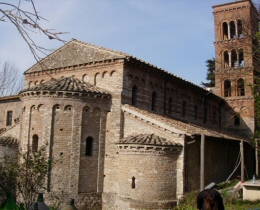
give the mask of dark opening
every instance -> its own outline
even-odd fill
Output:
[[[135,177],[133,175],[132,180],[132,184],[131,185],[132,189],[135,189]]]
[[[32,152],[37,152],[38,150],[38,142],[39,138],[37,134],[35,134],[34,136],[33,134],[32,141]]]
[[[203,121],[205,125],[207,122],[208,115],[207,117],[208,114],[208,111],[206,107],[204,109],[204,121]]]
[[[244,60],[243,49],[240,49],[239,52],[239,57],[238,66],[240,67],[244,67],[245,63],[244,65]]]
[[[230,37],[231,39],[235,39],[236,37],[236,29],[234,21],[231,21],[230,24]]]
[[[136,86],[134,85],[132,89],[132,104],[133,106],[137,106],[137,92],[138,90]]]
[[[229,58],[228,51],[225,51],[224,54],[224,68],[228,68],[229,66]]]
[[[228,26],[226,22],[224,22],[223,25],[223,39],[226,40],[228,39]]]
[[[243,37],[242,26],[242,21],[240,20],[237,21],[238,33],[238,38],[242,38]]]
[[[224,83],[224,97],[231,97],[231,81],[229,80],[225,80]]]
[[[213,124],[216,124],[216,112],[214,110],[213,117]]]
[[[241,77],[237,82],[237,90],[238,96],[244,96],[245,94],[244,81]]]
[[[7,119],[6,124],[7,126],[11,126],[12,124],[12,111],[8,111],[7,114]]]
[[[232,50],[231,53],[231,67],[233,67],[233,68],[238,66],[237,57],[236,51],[234,50]]]
[[[156,111],[157,99],[157,93],[154,91],[152,95],[152,111]]]
[[[85,154],[87,156],[92,156],[93,154],[93,141],[94,141],[92,137],[87,137],[86,141],[86,145]]]

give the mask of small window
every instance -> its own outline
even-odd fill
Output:
[[[12,111],[8,111],[7,114],[7,119],[6,124],[7,126],[11,126],[12,124],[12,116],[13,112]]]
[[[157,93],[154,91],[152,95],[152,111],[156,111],[157,99]]]
[[[132,184],[131,185],[132,189],[135,189],[135,177],[133,175],[132,180]]]
[[[92,156],[93,154],[93,141],[94,141],[92,137],[88,137],[86,140],[86,144],[85,153],[86,156]]]
[[[137,92],[138,90],[136,86],[134,85],[132,89],[132,104],[133,106],[137,106]]]
[[[224,97],[231,97],[231,81],[229,80],[225,80],[224,83]]]
[[[238,78],[237,85],[237,92],[238,96],[244,96],[245,94],[244,81],[241,77],[239,80]]]
[[[38,150],[38,141],[39,139],[38,135],[34,134],[36,135],[33,135],[32,140],[32,152],[37,152]]]

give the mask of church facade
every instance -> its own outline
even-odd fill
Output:
[[[47,155],[51,158],[60,159],[53,168],[47,181],[47,195],[56,195],[67,199],[74,197],[82,209],[171,209],[185,192],[200,188],[202,183],[205,185],[226,180],[233,171],[240,149],[240,142],[243,146],[246,170],[250,178],[255,172],[255,152],[251,144],[256,127],[253,95],[248,85],[253,83],[256,75],[257,64],[248,43],[254,41],[243,31],[249,20],[252,27],[246,30],[253,35],[255,29],[253,24],[258,13],[250,0],[242,1],[214,6],[215,27],[216,37],[215,43],[216,49],[216,86],[213,91],[207,90],[142,60],[128,54],[100,47],[74,39],[47,56],[40,64],[36,64],[25,72],[25,89],[17,95],[0,98],[0,142],[0,161],[6,155],[15,155],[18,149],[34,152],[41,146],[48,142]],[[233,174],[233,178],[240,174],[239,170]]]

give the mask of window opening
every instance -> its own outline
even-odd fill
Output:
[[[7,126],[11,126],[12,124],[12,116],[13,112],[12,111],[8,111],[7,114],[7,119],[6,124]]]
[[[231,97],[231,81],[229,80],[225,80],[224,83],[224,97]]]
[[[228,68],[229,66],[229,58],[228,51],[225,51],[224,54],[224,68]]]
[[[169,102],[168,113],[171,114],[172,112],[172,97],[169,98]]]
[[[236,37],[236,27],[234,21],[231,21],[230,24],[230,35],[231,39],[235,39]]]
[[[87,137],[86,142],[85,155],[88,156],[92,156],[93,154],[93,141],[94,141],[92,137]]]
[[[152,111],[156,111],[157,99],[157,93],[154,91],[152,95]]]
[[[239,67],[244,67],[244,60],[243,49],[240,49],[239,52],[239,59],[238,63]]]
[[[183,103],[182,116],[185,117],[186,115],[186,102],[184,101]]]
[[[131,184],[132,189],[135,189],[135,177],[133,175],[132,180],[132,186]]]
[[[38,142],[39,138],[37,134],[35,134],[34,136],[33,134],[32,141],[32,152],[37,152],[38,150]]]
[[[237,82],[237,90],[238,96],[244,96],[245,95],[244,82],[244,81],[241,77]]]
[[[233,50],[231,52],[231,67],[232,67],[235,68],[233,67],[238,67],[237,56],[236,52],[237,51]]]
[[[225,21],[223,24],[223,39],[226,40],[228,39],[228,25]]]
[[[242,38],[243,37],[242,26],[242,21],[240,20],[237,21],[238,33],[238,38]]]
[[[137,92],[138,90],[136,86],[134,85],[132,89],[132,104],[133,106],[137,106]]]

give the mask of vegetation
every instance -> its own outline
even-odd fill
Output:
[[[53,159],[49,159],[46,154],[47,145],[46,145],[39,148],[37,152],[25,152],[19,151],[17,157],[6,157],[3,165],[0,165],[0,194],[7,196],[7,194],[11,193],[16,196],[18,203],[24,203],[27,210],[31,206],[33,201],[36,200],[37,196],[40,191],[45,189],[46,185],[46,181],[50,170],[53,165]]]
[[[204,87],[215,87],[215,76],[214,72],[215,68],[215,58],[210,59],[206,60],[207,74],[206,80],[209,82],[201,82],[201,85]]]
[[[222,196],[224,202],[225,208],[225,210],[255,210],[260,209],[260,200],[255,202],[251,201],[243,201],[239,192],[234,193],[229,190],[233,188],[233,186],[238,182],[237,180],[233,180],[233,181],[226,183],[222,183],[219,185],[217,185],[217,188],[221,188],[225,187],[225,189],[219,190]],[[193,191],[186,194],[183,199],[179,204],[179,205],[174,208],[174,210],[197,210],[196,205],[196,199],[199,192],[200,191]]]

